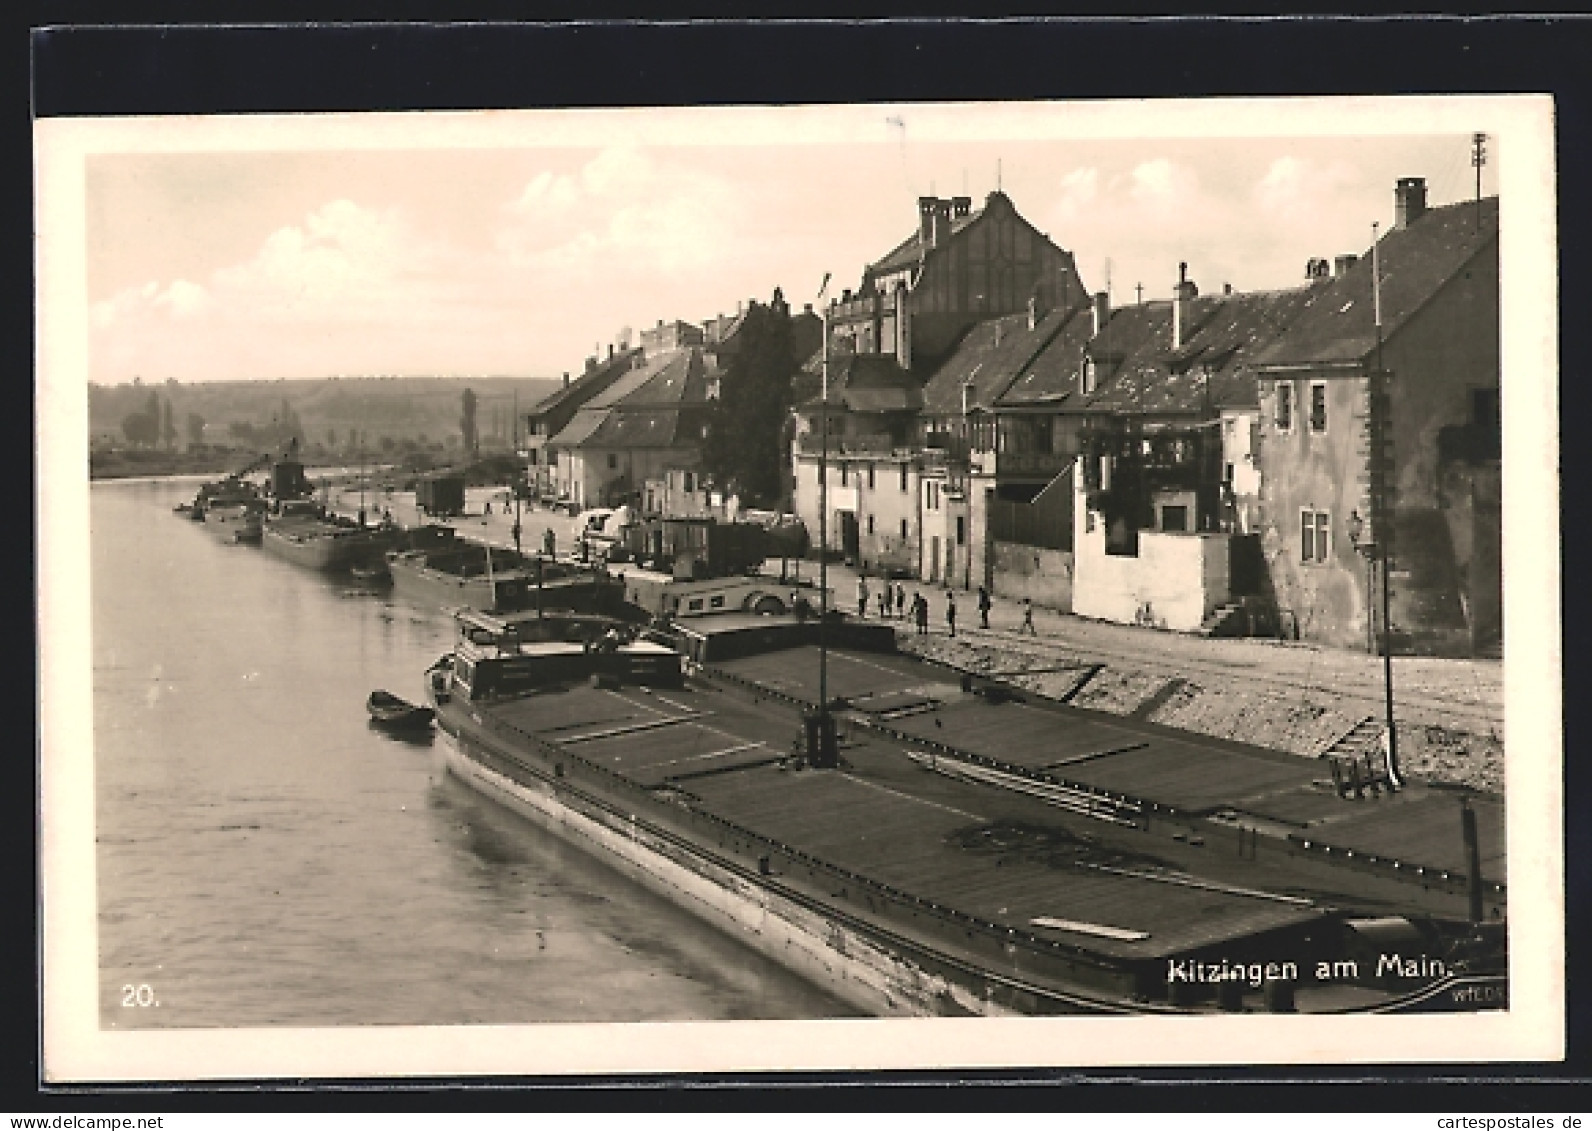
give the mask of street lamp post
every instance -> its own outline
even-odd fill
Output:
[[[1366,588],[1367,652],[1375,655],[1374,555],[1376,546],[1369,542],[1361,543],[1364,531],[1364,520],[1355,509],[1347,519],[1347,534],[1352,547],[1364,557],[1366,566]]]

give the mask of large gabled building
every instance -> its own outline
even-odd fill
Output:
[[[894,357],[901,368],[926,370],[945,357],[972,325],[998,315],[1021,313],[1037,291],[1048,293],[1047,306],[1066,308],[1086,300],[1073,257],[1022,217],[1003,191],[990,192],[983,207],[973,211],[971,197],[919,198],[917,229],[889,252],[867,266],[856,291],[847,290],[829,307],[830,340],[836,349]]]
[[[1380,561],[1386,549],[1393,647],[1435,653],[1489,653],[1500,647],[1502,618],[1498,202],[1495,198],[1428,208],[1424,180],[1409,176],[1395,186],[1394,223],[1383,237],[1319,294],[1286,335],[1255,359],[1259,385],[1262,530],[1278,607],[1299,637],[1345,646],[1372,647],[1383,633]]]
[[[1005,194],[996,191],[975,211],[970,197],[920,198],[917,230],[866,267],[857,290],[847,290],[827,308],[831,378],[830,426],[836,443],[827,527],[831,546],[866,568],[913,572],[926,579],[957,585],[977,584],[982,570],[980,523],[968,503],[969,429],[994,399],[1087,299],[1072,256],[1022,217]],[[798,405],[793,450],[794,508],[816,535],[818,402],[806,399]],[[977,396],[969,403],[962,390],[967,373],[977,369]],[[890,485],[887,498],[869,496],[882,474]],[[1030,460],[1028,479],[1042,475],[1038,464]],[[1030,494],[1045,482],[1028,484]]]
[[[524,417],[524,443],[526,451],[528,485],[537,498],[550,503],[559,500],[559,485],[549,441],[567,427],[576,414],[591,401],[607,392],[619,379],[632,370],[642,354],[639,349],[627,348],[616,351],[614,345],[609,345],[606,360],[595,354],[585,359],[584,370],[573,382],[567,372],[563,375],[562,387],[530,409]]]
[[[650,358],[638,351],[631,367],[571,416],[567,424],[547,442],[558,501],[572,508],[641,504],[646,480],[662,476],[670,468],[697,466],[707,423],[709,380],[701,348],[695,346],[666,352]]]

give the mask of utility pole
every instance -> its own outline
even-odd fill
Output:
[[[1142,305],[1143,301],[1143,293],[1144,287],[1141,281],[1135,284],[1136,300],[1138,305]]]
[[[1368,402],[1373,442],[1370,455],[1373,465],[1371,470],[1373,533],[1381,568],[1381,647],[1384,671],[1385,724],[1387,737],[1387,773],[1393,788],[1404,786],[1398,763],[1396,723],[1394,713],[1390,603],[1390,546],[1393,530],[1389,496],[1391,472],[1391,396],[1382,356],[1383,334],[1380,299],[1379,224],[1373,221],[1372,267],[1373,311],[1375,330],[1374,372],[1369,383]]]
[[[805,745],[808,763],[817,768],[834,768],[837,764],[834,724],[831,716],[827,686],[827,623],[829,616],[827,521],[828,506],[827,467],[829,421],[828,417],[829,317],[826,295],[830,274],[826,273],[817,296],[822,313],[821,378],[821,448],[818,472],[820,546],[820,613],[818,629],[819,663],[819,695],[816,709],[804,715]]]
[[[1471,162],[1476,171],[1475,200],[1475,231],[1480,232],[1481,222],[1482,170],[1486,162],[1486,151],[1485,147],[1487,136],[1484,132],[1475,132],[1472,141],[1473,148]]]

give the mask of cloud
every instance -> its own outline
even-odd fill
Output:
[[[740,195],[728,181],[680,165],[661,162],[640,149],[616,147],[601,151],[575,174],[538,173],[504,209],[504,220],[496,243],[514,265],[577,273],[643,273],[654,270],[695,273],[709,269],[732,250],[746,218]]]
[[[1129,196],[1137,204],[1164,212],[1186,211],[1189,205],[1197,201],[1202,193],[1198,176],[1192,169],[1165,158],[1159,158],[1138,164],[1129,175]]]
[[[1311,215],[1328,203],[1341,197],[1345,190],[1354,188],[1360,182],[1357,170],[1345,162],[1337,161],[1326,163],[1288,155],[1274,159],[1252,189],[1251,196],[1256,207],[1266,218],[1287,222]]]
[[[183,279],[177,279],[165,290],[154,297],[153,302],[156,307],[167,307],[176,318],[185,319],[200,316],[212,306],[212,297],[206,288]]]

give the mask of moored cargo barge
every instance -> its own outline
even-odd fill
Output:
[[[1486,835],[1478,869],[1466,872],[1455,799],[1418,788],[1358,800],[1332,788],[1316,762],[991,690],[934,665],[894,654],[888,628],[853,624],[830,629],[831,687],[843,687],[838,766],[813,768],[800,734],[816,697],[816,626],[769,616],[695,622],[673,639],[689,666],[657,639],[574,643],[473,634],[429,677],[449,769],[480,791],[603,856],[619,868],[871,1013],[919,1015],[1475,1008],[1480,984],[1494,1008],[1504,1001],[1502,812],[1494,797],[1468,800]]]
[[[281,503],[277,514],[268,517],[264,524],[261,539],[264,548],[279,557],[303,568],[332,573],[345,572],[356,567],[373,567],[383,563],[386,552],[400,541],[403,532],[394,525],[366,526],[346,518],[325,516],[320,507],[307,499]]]
[[[597,566],[585,566],[456,537],[451,527],[438,525],[411,530],[408,547],[387,551],[386,562],[397,593],[416,602],[447,608],[463,606],[489,612],[511,612],[539,607],[597,613],[617,611],[624,601],[623,587]]]

